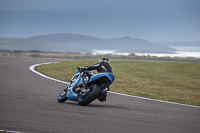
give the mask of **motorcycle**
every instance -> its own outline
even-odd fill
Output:
[[[100,98],[106,92],[107,92],[108,87],[113,83],[115,78],[113,74],[111,73],[99,73],[89,72],[91,73],[91,77],[88,80],[86,84],[86,88],[82,89],[78,94],[76,91],[76,90],[81,83],[83,83],[82,78],[84,77],[82,77],[85,72],[83,72],[80,70],[76,70],[76,74],[74,75],[70,81],[70,84],[65,88],[67,89],[62,90],[59,95],[57,101],[63,103],[61,102],[65,102],[67,100],[75,101],[79,103],[78,104],[82,106],[86,106],[96,99]]]

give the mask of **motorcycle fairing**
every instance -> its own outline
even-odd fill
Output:
[[[81,77],[82,78],[81,74],[77,69],[76,73],[72,78],[70,82],[66,97],[71,100],[73,101],[77,101],[78,97],[78,94],[73,91],[73,88],[77,86],[78,84],[82,83]]]
[[[95,83],[96,84],[100,87],[100,90],[102,90],[110,86],[113,82],[115,78],[113,74],[111,73],[98,73],[100,74],[95,74],[92,76],[91,77],[88,83],[89,84]]]
[[[98,73],[100,74],[95,74],[92,76],[91,77],[89,81],[90,82],[98,79],[105,76],[109,79],[111,83],[113,82],[115,78],[113,74],[111,73]]]

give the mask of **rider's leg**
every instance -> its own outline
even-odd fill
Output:
[[[108,88],[107,88],[103,90],[102,90],[100,98],[99,96],[99,101],[104,102],[106,101],[107,96],[107,92]]]

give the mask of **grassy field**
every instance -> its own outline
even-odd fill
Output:
[[[110,90],[116,92],[137,96],[174,102],[200,106],[200,63],[190,63],[172,62],[150,61],[135,61],[115,60],[110,62],[111,63],[115,77],[116,77],[114,83],[111,85]],[[37,67],[36,70],[49,76],[58,79],[68,82],[75,73],[76,68],[79,66],[86,66],[92,64],[97,63],[97,60],[75,60],[71,61],[66,61],[58,63],[48,64]]]

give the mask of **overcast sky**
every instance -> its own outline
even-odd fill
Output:
[[[0,37],[28,37],[36,35],[59,33],[71,33],[95,36],[102,38],[108,38],[128,36],[134,38],[139,38],[154,41],[187,41],[200,40],[200,0],[0,0]]]

